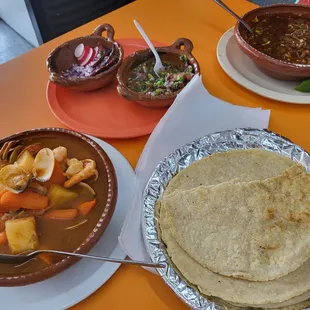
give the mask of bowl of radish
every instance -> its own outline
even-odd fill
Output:
[[[53,50],[49,55],[47,59],[47,68],[50,73],[49,80],[55,83],[73,90],[84,91],[92,91],[103,87],[110,83],[116,75],[117,71],[121,64],[123,59],[123,49],[114,39],[114,30],[112,26],[108,24],[104,24],[98,26],[91,35],[86,36],[73,39],[62,44]],[[106,37],[101,36],[105,30],[107,33]]]

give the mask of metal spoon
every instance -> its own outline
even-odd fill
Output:
[[[93,259],[101,261],[117,263],[125,264],[129,264],[150,267],[159,268],[163,268],[164,266],[163,264],[155,263],[151,263],[140,261],[113,258],[103,257],[91,255],[81,254],[69,252],[53,250],[38,250],[22,255],[18,255],[0,254],[0,263],[9,264],[21,264],[26,262],[34,258],[39,254],[44,253],[57,254],[76,257],[83,258]]]
[[[134,23],[137,29],[140,33],[153,53],[155,57],[156,61],[155,63],[154,70],[155,74],[159,77],[159,72],[165,70],[165,68],[162,63],[160,59],[159,55],[153,45],[144,31],[140,25],[135,19],[134,22]]]
[[[248,23],[247,23],[239,16],[234,12],[224,3],[220,0],[214,0],[215,4],[216,3],[228,12],[233,16],[241,23],[242,23],[245,28],[252,34],[254,34],[253,30],[251,28]]]

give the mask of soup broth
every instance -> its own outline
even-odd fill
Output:
[[[96,166],[99,176],[96,181],[82,180],[91,186],[95,192],[96,206],[87,215],[79,214],[73,219],[68,220],[54,219],[48,219],[43,214],[39,215],[35,215],[36,225],[36,229],[39,241],[38,249],[50,249],[68,251],[73,251],[78,248],[92,231],[97,223],[103,212],[107,199],[107,193],[108,185],[106,181],[106,172],[103,166]],[[90,148],[85,148],[84,144],[79,144],[75,139],[64,136],[57,139],[43,136],[36,138],[23,140],[23,145],[30,145],[34,143],[40,143],[46,148],[54,149],[61,145],[66,148],[68,152],[68,158],[74,158],[81,160],[86,158],[99,162],[100,158],[94,150],[92,153]],[[0,275],[8,275],[12,276],[39,271],[49,266],[48,263],[38,257],[20,266],[4,264],[0,264]],[[68,189],[77,194],[75,198],[68,202],[62,203],[53,207],[53,209],[74,209],[82,203],[88,201],[92,201],[94,197],[89,190],[79,185],[75,185]],[[9,244],[0,245],[0,253],[12,253]],[[52,263],[58,262],[65,257],[53,255],[51,258]],[[82,224],[74,229],[74,225],[82,223]]]
[[[249,23],[254,32],[253,36],[247,32],[244,32],[244,38],[249,44],[261,52],[276,59],[291,63],[310,65],[310,19],[308,18],[292,15],[270,15],[266,16],[257,16]]]

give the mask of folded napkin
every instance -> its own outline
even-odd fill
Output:
[[[257,108],[251,108],[236,106],[223,101],[209,94],[202,84],[202,80],[200,75],[195,75],[192,79],[177,97],[174,103],[160,121],[149,138],[136,167],[135,192],[131,208],[125,220],[119,239],[120,245],[131,259],[138,260],[149,261],[150,259],[146,251],[141,230],[141,221],[142,199],[144,189],[153,171],[162,159],[185,144],[190,142],[202,136],[216,132],[231,129],[249,127],[263,129],[268,127],[270,115],[270,111]]]

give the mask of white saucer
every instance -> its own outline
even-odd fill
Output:
[[[108,263],[104,263],[96,261],[83,259],[62,273],[50,279],[34,284],[22,287],[0,288],[0,309],[7,310],[55,310],[66,309],[76,304],[90,295],[100,287],[115,273],[120,264]],[[134,171],[123,155],[110,145],[96,138],[92,137],[107,153],[113,164],[116,172],[118,184],[118,198],[116,208],[111,221],[103,236],[92,250],[91,253],[98,255],[118,258],[122,259],[126,257],[125,253],[118,244],[118,238],[129,206],[128,201],[132,200],[133,188]]]
[[[252,60],[240,50],[234,37],[233,28],[231,28],[222,36],[217,45],[217,57],[220,64],[225,73],[229,76],[236,82],[245,88],[255,93],[268,98],[289,103],[302,104],[310,104],[310,94],[296,91],[293,89],[301,82],[282,81],[274,79],[266,75],[257,68]]]

